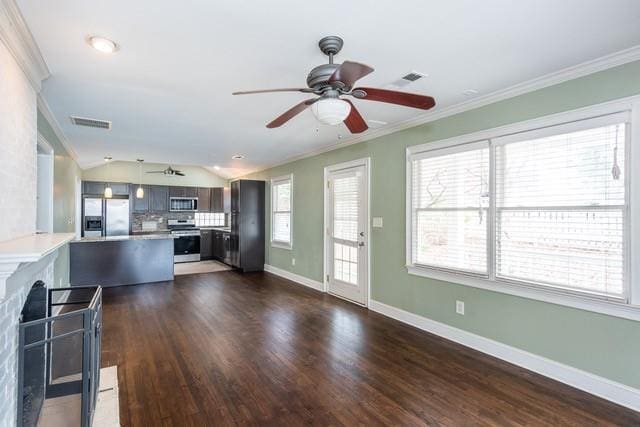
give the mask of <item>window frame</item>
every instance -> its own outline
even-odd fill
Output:
[[[289,250],[292,250],[293,246],[293,187],[293,173],[270,179],[270,216],[271,218],[270,243],[272,247]],[[289,212],[289,242],[274,239],[274,223],[275,213],[285,213]],[[274,194],[276,186],[288,183],[290,184],[290,202],[289,211],[275,211],[274,208],[275,205],[274,200]]]
[[[640,171],[629,166],[640,163],[640,147],[634,145],[640,144],[640,95],[628,98],[512,124],[430,143],[407,147],[406,152],[406,243],[405,251],[406,267],[409,274],[536,300],[610,315],[640,321],[640,264],[631,262],[640,252]],[[625,247],[624,264],[626,300],[598,295],[591,295],[587,292],[517,280],[496,277],[496,210],[495,147],[499,144],[534,139],[545,135],[566,133],[580,129],[595,127],[616,120],[626,122],[625,169],[625,228],[623,232]],[[419,156],[429,156],[429,152],[440,150],[455,151],[483,141],[489,141],[490,158],[489,173],[490,202],[487,246],[488,278],[455,270],[435,268],[414,264],[412,258],[413,241],[412,172],[412,162]]]

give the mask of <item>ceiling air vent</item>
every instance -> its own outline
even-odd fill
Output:
[[[412,72],[408,74],[401,78],[410,82],[413,82],[423,77],[424,77],[424,75],[416,72]]]
[[[418,72],[417,71],[413,71],[408,73],[399,79],[390,83],[386,88],[391,89],[398,89],[404,87],[421,79],[428,76],[427,74]]]
[[[74,125],[81,126],[96,128],[105,129],[110,130],[112,126],[112,122],[110,121],[101,120],[74,116],[71,116],[71,121]]]

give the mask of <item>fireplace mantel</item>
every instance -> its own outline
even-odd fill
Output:
[[[24,266],[39,261],[76,237],[74,233],[47,233],[45,234],[34,234],[6,241],[0,242],[0,302],[4,301],[7,297],[7,279]]]

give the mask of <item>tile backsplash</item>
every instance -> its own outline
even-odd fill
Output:
[[[181,220],[194,218],[194,213],[174,212],[168,213],[134,213],[132,223],[132,231],[153,231],[152,224],[155,222],[157,231],[168,230],[167,223],[168,219],[177,219]]]

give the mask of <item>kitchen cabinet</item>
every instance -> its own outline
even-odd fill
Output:
[[[211,189],[211,212],[218,213],[228,213],[230,210],[230,188],[216,187]]]
[[[149,189],[149,211],[156,213],[169,212],[169,187],[167,186],[151,185]]]
[[[230,252],[229,256],[231,265],[243,271],[261,271],[264,267],[265,235],[265,182],[254,180],[239,180],[231,183],[231,205],[230,222],[231,226],[230,241]]]
[[[129,196],[129,189],[130,185],[128,183],[112,182],[109,183],[100,181],[83,181],[82,186],[82,190],[83,194],[92,195],[103,195],[107,184],[112,188],[112,194],[115,196]]]
[[[110,186],[112,190],[112,194],[115,196],[129,196],[130,192],[130,184],[128,183],[110,182],[112,183],[108,183]]]
[[[136,193],[139,186],[133,186],[132,184],[131,189],[130,200],[132,200],[132,213],[148,213],[150,206],[150,190],[149,185],[142,185],[144,193],[144,198],[140,199],[136,197]]]
[[[82,190],[83,194],[92,195],[104,195],[105,184],[104,182],[90,181],[83,181],[82,186]]]
[[[186,192],[185,187],[181,186],[169,186],[169,197],[186,197],[185,194]]]
[[[198,187],[184,187],[185,196],[183,197],[190,197],[197,198],[198,196]]]
[[[223,190],[223,212],[228,213],[230,212],[230,206],[231,192],[229,187],[224,187]]]
[[[198,190],[198,212],[211,212],[211,201],[212,203],[211,196],[212,190],[216,190],[209,188],[204,188],[200,187]]]
[[[221,187],[211,188],[211,212],[219,213],[223,211],[223,188]]]
[[[200,231],[200,259],[205,260],[212,259],[213,257],[214,234],[214,230],[202,229]]]
[[[198,197],[198,187],[173,186],[169,186],[169,197],[185,197],[194,198]]]
[[[223,260],[224,256],[223,249],[223,235],[222,231],[214,230],[213,233],[213,241],[212,248],[213,258],[219,260]]]

